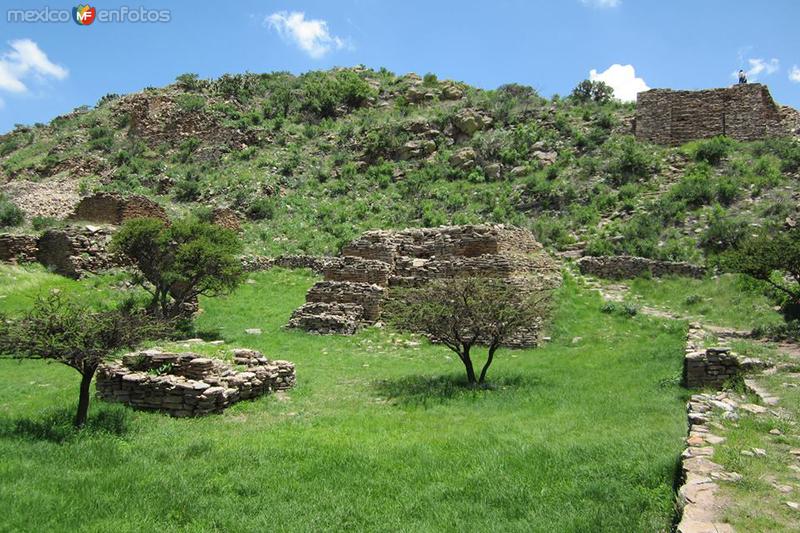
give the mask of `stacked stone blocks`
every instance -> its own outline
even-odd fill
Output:
[[[783,123],[784,118],[780,108],[773,100],[766,86],[759,84],[740,84],[731,87],[696,91],[676,91],[668,89],[654,89],[639,93],[637,97],[635,132],[636,138],[660,144],[677,146],[692,140],[724,135],[740,141],[758,140],[773,136],[786,135],[790,129]]]
[[[418,286],[435,279],[449,279],[461,277],[481,277],[502,279],[519,287],[520,292],[555,288],[560,282],[559,267],[542,249],[530,232],[519,228],[497,225],[478,225],[473,226],[449,226],[398,231],[369,231],[342,248],[342,257],[329,260],[322,269],[324,280],[314,285],[307,294],[307,303],[293,313],[288,326],[318,333],[352,334],[364,325],[373,324],[381,318],[384,301],[395,296],[397,288]],[[538,340],[539,321],[532,317],[531,327],[509,342],[513,346],[534,346]]]
[[[235,364],[244,366],[246,370],[238,370],[228,363],[191,353],[168,353],[157,351],[146,351],[125,355],[121,360],[102,365],[98,370],[96,384],[98,397],[104,400],[123,403],[138,409],[162,411],[176,417],[199,416],[222,411],[232,403],[293,387],[296,381],[294,365],[288,361],[268,360],[260,352],[246,349],[235,349],[233,353]]]

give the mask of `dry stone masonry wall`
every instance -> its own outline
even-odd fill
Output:
[[[647,258],[631,256],[587,256],[578,260],[577,263],[582,274],[587,274],[606,279],[625,279],[634,278],[646,273],[656,277],[671,276],[669,275],[699,278],[703,277],[706,271],[704,267],[683,262],[658,261]]]
[[[400,287],[417,286],[431,280],[464,277],[480,277],[504,279],[518,287],[521,292],[555,288],[561,281],[559,266],[546,254],[530,232],[519,228],[500,225],[478,225],[473,226],[449,226],[398,231],[370,231],[345,246],[341,257],[329,259],[322,267],[324,279],[313,286],[307,293],[307,303],[293,313],[288,326],[318,333],[352,334],[361,326],[376,323],[381,317],[385,300],[392,297],[393,290]],[[508,343],[512,346],[534,346],[538,339],[539,323],[533,318],[530,327]]]
[[[26,262],[31,262],[36,261],[37,251],[38,250],[36,237],[29,235],[22,235],[2,234],[0,237],[0,261],[16,264]]]
[[[89,222],[119,225],[131,219],[148,217],[162,220],[166,222],[169,220],[166,211],[156,203],[146,197],[138,195],[132,195],[126,196],[115,193],[101,192],[82,198],[68,219],[73,220],[80,220]]]
[[[95,273],[125,264],[123,259],[109,252],[108,247],[112,237],[111,229],[90,226],[83,227],[71,226],[60,229],[47,230],[38,240],[36,260],[58,274],[77,279],[89,273]]]
[[[223,361],[205,357],[192,353],[168,353],[157,351],[147,351],[125,355],[121,360],[103,365],[98,369],[96,385],[98,397],[104,400],[124,403],[138,409],[162,411],[176,417],[199,416],[221,411],[233,403],[293,387],[296,381],[295,368],[291,362],[278,360],[270,361],[257,351],[245,349],[234,349],[233,362],[246,368],[241,371]]]
[[[637,94],[635,133],[638,139],[665,145],[680,145],[689,141],[723,135],[742,141],[750,141],[790,134],[792,130],[790,123],[791,109],[783,109],[775,104],[766,86],[759,84],[739,84],[731,87],[696,91],[678,91],[667,89],[654,89]]]

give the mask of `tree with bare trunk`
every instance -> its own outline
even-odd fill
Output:
[[[37,300],[29,311],[19,318],[0,317],[0,353],[26,358],[54,360],[73,368],[81,374],[81,379],[75,425],[80,430],[86,423],[90,398],[90,386],[98,366],[117,350],[134,347],[143,340],[163,337],[172,331],[172,324],[127,306],[97,312],[57,293]]]
[[[385,317],[399,329],[423,333],[436,342],[443,344],[458,355],[465,368],[469,385],[483,384],[498,349],[517,334],[535,325],[546,314],[551,298],[551,290],[532,291],[520,290],[519,286],[502,279],[472,278],[457,278],[431,281],[420,287],[401,290],[387,303]],[[478,375],[472,360],[472,351],[477,346],[485,346],[488,350],[486,360]]]

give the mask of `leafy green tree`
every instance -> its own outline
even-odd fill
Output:
[[[188,308],[193,307],[200,295],[211,296],[229,293],[240,283],[242,275],[242,266],[237,256],[241,251],[241,243],[233,231],[188,217],[169,225],[161,220],[149,218],[134,219],[124,224],[113,238],[112,249],[127,256],[138,270],[134,275],[134,280],[152,295],[152,299],[148,307],[149,311],[163,317],[173,317],[181,315]]]
[[[455,353],[464,365],[469,385],[482,384],[499,348],[515,335],[545,315],[550,299],[550,291],[537,291],[527,295],[517,287],[499,279],[471,278],[458,278],[445,280],[435,280],[420,287],[399,291],[398,296],[388,302],[386,314],[388,321],[400,329],[424,333],[436,342],[440,342]],[[479,345],[487,346],[487,357],[480,373],[476,374],[472,359],[472,350]]]
[[[582,103],[594,102],[601,104],[607,103],[611,101],[614,95],[613,88],[604,82],[585,79],[578,84],[573,90],[570,96],[572,100]]]
[[[725,253],[721,259],[721,265],[729,271],[742,273],[767,283],[784,296],[784,311],[794,315],[800,306],[800,227],[781,231],[764,231],[741,241],[736,248]]]
[[[74,423],[77,428],[82,428],[86,423],[90,398],[90,386],[98,366],[113,353],[121,349],[132,348],[144,340],[164,337],[173,330],[169,321],[160,320],[127,306],[98,312],[56,293],[44,298],[38,299],[29,311],[19,318],[11,319],[0,317],[0,352],[12,354],[18,357],[53,360],[71,367],[81,374],[78,404]]]

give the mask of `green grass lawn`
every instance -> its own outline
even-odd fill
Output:
[[[773,308],[773,303],[765,296],[761,287],[754,281],[739,275],[726,274],[716,277],[694,279],[679,277],[653,278],[637,278],[629,281],[630,292],[626,298],[634,303],[651,305],[672,311],[682,316],[692,317],[705,323],[720,326],[749,329],[762,325],[778,324],[783,320]]]
[[[93,429],[59,444],[25,430],[49,408],[72,408],[77,396],[77,372],[60,365],[31,361],[0,360],[0,531],[154,531],[360,530],[365,531],[669,531],[675,513],[673,484],[686,430],[685,393],[678,384],[686,325],[639,316],[631,318],[600,313],[601,298],[568,280],[561,292],[548,346],[535,350],[501,351],[488,376],[495,386],[492,390],[466,390],[460,384],[463,370],[444,348],[374,327],[352,337],[324,337],[280,329],[315,278],[305,272],[277,270],[256,274],[232,296],[203,301],[199,330],[218,330],[229,345],[257,348],[272,358],[292,360],[297,364],[298,385],[282,399],[272,396],[237,404],[223,414],[199,419],[177,419],[94,403],[90,415],[124,413],[131,427],[120,435]],[[18,269],[13,286],[49,288],[56,280],[41,272]],[[7,279],[0,284],[0,310],[17,300]],[[246,335],[244,329],[262,328],[261,336]]]

